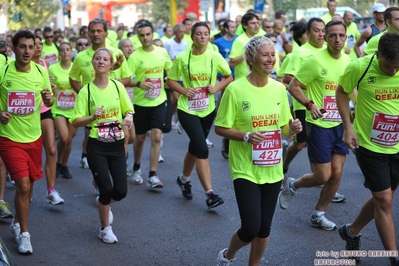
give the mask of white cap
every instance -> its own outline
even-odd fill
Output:
[[[378,12],[380,13],[385,12],[386,8],[383,4],[379,3],[375,3],[377,4],[374,4],[372,8],[372,12]]]

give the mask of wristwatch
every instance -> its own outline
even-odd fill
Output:
[[[247,132],[244,137],[243,139],[247,144],[249,140],[249,136],[251,132]]]
[[[136,81],[136,86],[139,87],[140,87],[141,82],[139,80],[137,83]]]

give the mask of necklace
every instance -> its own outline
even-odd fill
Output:
[[[20,72],[27,73],[29,73],[31,69],[30,68],[26,71],[21,70],[17,65],[16,63],[15,65],[16,69]]]

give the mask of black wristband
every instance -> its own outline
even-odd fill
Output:
[[[136,81],[136,86],[139,87],[140,87],[141,82],[139,80],[137,83]]]

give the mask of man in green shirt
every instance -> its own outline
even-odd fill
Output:
[[[54,34],[52,29],[48,27],[45,27],[43,31],[43,36],[44,40],[42,48],[42,53],[41,58],[45,60],[51,65],[57,63],[59,54],[58,49],[54,42],[53,43]]]
[[[329,11],[322,16],[321,18],[324,22],[326,24],[331,21],[336,11],[336,4],[335,0],[328,0],[327,5],[327,7]]]
[[[360,33],[357,26],[353,21],[354,17],[353,13],[349,11],[345,11],[344,13],[343,20],[347,28],[347,40],[345,48],[345,53],[349,55],[352,60],[356,59],[358,57],[357,56],[354,50],[354,47],[357,40],[360,36]]]

